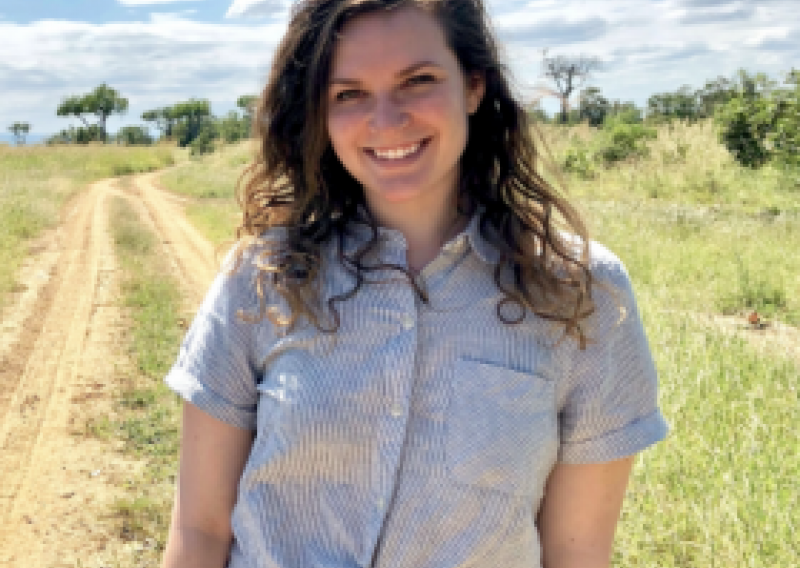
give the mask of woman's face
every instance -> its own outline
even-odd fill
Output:
[[[368,204],[374,212],[392,206],[416,204],[423,207],[445,204],[455,197],[458,174],[458,163],[466,145],[469,114],[475,112],[483,95],[484,85],[481,77],[465,78],[454,54],[447,45],[442,29],[432,16],[415,7],[405,7],[391,11],[360,16],[346,24],[335,48],[328,97],[327,129],[334,151],[344,166],[363,186]]]

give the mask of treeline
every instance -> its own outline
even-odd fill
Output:
[[[567,121],[561,115],[549,116],[538,107],[531,110],[534,119],[541,122],[573,124],[586,123],[603,131],[595,148],[576,148],[566,156],[564,165],[569,170],[589,176],[596,165],[605,165],[647,153],[646,141],[656,136],[655,126],[677,120],[691,123],[706,119],[713,119],[718,128],[720,141],[743,166],[756,168],[772,163],[782,167],[800,167],[800,71],[792,70],[779,82],[762,73],[752,74],[740,69],[732,78],[719,77],[708,81],[699,90],[684,86],[672,92],[656,93],[649,98],[643,109],[633,103],[607,99],[596,86],[580,90],[578,104],[568,112]]]
[[[256,97],[251,95],[242,95],[237,101],[238,110],[232,110],[224,116],[213,116],[210,101],[193,98],[167,106],[149,110],[142,114],[141,119],[149,125],[134,125],[122,127],[115,135],[109,135],[106,126],[108,118],[114,114],[124,114],[128,109],[128,100],[106,84],[102,84],[89,93],[65,98],[56,110],[58,116],[74,116],[84,124],[78,127],[71,126],[48,138],[46,144],[88,144],[93,142],[114,143],[125,145],[150,145],[157,141],[150,131],[150,124],[159,132],[158,140],[170,140],[182,147],[190,147],[193,154],[202,154],[214,151],[216,139],[231,143],[250,137]]]

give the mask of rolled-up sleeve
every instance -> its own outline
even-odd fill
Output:
[[[612,461],[634,454],[663,439],[667,434],[668,426],[658,406],[657,394],[658,382],[657,373],[626,269],[620,260],[611,252],[595,243],[594,255],[599,259],[595,276],[603,285],[594,296],[597,309],[590,322],[589,336],[593,341],[582,351],[572,346],[568,369],[561,390],[559,405],[560,446],[559,460],[568,463],[595,463]],[[620,321],[619,303],[624,309],[624,319]],[[613,294],[605,290],[609,286],[614,290]]]
[[[243,321],[238,314],[242,311],[253,313],[258,307],[253,281],[253,269],[248,262],[231,275],[225,269],[217,276],[182,343],[177,360],[165,378],[166,384],[184,399],[222,421],[241,428],[255,430],[256,426],[257,391],[256,387],[258,371],[254,355],[254,338],[260,325]]]

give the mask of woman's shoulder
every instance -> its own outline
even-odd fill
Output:
[[[575,258],[580,258],[583,248],[587,249],[588,256],[585,263],[591,273],[594,280],[609,281],[613,284],[624,284],[629,278],[626,266],[618,254],[606,245],[592,239],[588,239],[588,246],[584,246],[585,241],[577,235],[571,234],[562,234],[562,238],[570,247]]]

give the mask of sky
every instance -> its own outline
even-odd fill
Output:
[[[33,133],[48,135],[81,123],[77,118],[56,117],[56,110],[63,97],[84,94],[104,82],[129,99],[129,112],[108,122],[110,132],[122,126],[142,124],[141,113],[193,97],[210,99],[214,114],[220,115],[232,110],[239,95],[260,92],[266,79],[272,55],[285,29],[291,4],[289,0],[0,0],[0,134],[15,121],[30,122]],[[538,85],[547,84],[541,73],[542,53],[571,56],[586,55],[600,58],[603,67],[592,75],[587,85],[599,87],[606,97],[645,105],[648,97],[657,92],[673,91],[685,84],[698,89],[709,79],[733,75],[739,68],[766,73],[777,80],[794,67],[800,69],[800,18],[795,0],[485,0],[518,92],[528,98]],[[557,106],[554,100],[544,102],[551,111]]]

